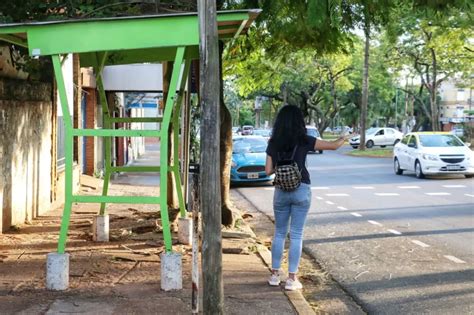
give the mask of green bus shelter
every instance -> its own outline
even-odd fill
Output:
[[[15,45],[26,47],[31,57],[51,57],[64,118],[65,132],[65,201],[57,251],[59,255],[65,253],[70,217],[73,203],[97,203],[101,204],[99,215],[105,215],[105,204],[110,203],[139,204],[159,204],[163,228],[163,234],[166,252],[172,252],[172,243],[167,204],[167,173],[174,172],[181,216],[185,216],[185,205],[180,174],[189,170],[179,170],[179,161],[168,166],[169,129],[172,124],[174,132],[173,150],[177,158],[179,147],[179,127],[181,106],[191,61],[199,58],[199,29],[197,13],[154,15],[112,18],[73,20],[0,25],[0,39]],[[145,118],[141,117],[121,118],[111,117],[101,74],[104,66],[143,63],[157,63],[165,62],[173,62],[173,69],[162,118]],[[88,129],[74,128],[68,102],[61,64],[63,56],[71,53],[79,55],[81,67],[94,67],[103,115],[103,129]],[[73,145],[75,137],[105,137],[105,175],[102,196],[73,195]],[[160,159],[158,166],[127,166],[113,167],[111,161],[111,145],[114,137],[155,137],[160,139]],[[114,172],[160,172],[160,196],[108,196],[109,179]],[[225,40],[233,39],[246,31],[258,14],[257,10],[219,11],[217,15],[219,38]],[[140,130],[114,129],[114,123],[160,122],[161,130]]]

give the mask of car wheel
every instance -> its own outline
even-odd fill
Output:
[[[415,163],[415,173],[417,178],[421,179],[425,177],[425,176],[422,170],[421,163],[417,160]]]
[[[366,146],[368,148],[372,148],[374,146],[374,142],[372,140],[368,140],[370,141],[367,141]]]
[[[319,150],[319,152],[318,150],[319,154],[323,154],[323,150]]]
[[[382,148],[383,148],[387,147],[384,145],[379,146]]]
[[[401,141],[398,139],[396,139],[394,143],[394,146]]]
[[[474,176],[474,175],[470,174],[465,174],[465,177],[468,178],[473,178]]]
[[[359,147],[354,145],[353,144],[352,148],[357,149]]]
[[[404,174],[403,173],[403,171],[400,167],[400,166],[399,162],[397,158],[395,158],[394,161],[394,170],[395,174],[400,175]]]

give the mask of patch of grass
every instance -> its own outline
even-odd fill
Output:
[[[324,133],[322,136],[323,140],[335,140],[339,138],[341,136],[337,134]]]
[[[357,149],[350,151],[346,153],[347,155],[363,157],[373,157],[388,158],[393,156],[393,148],[385,148],[381,149],[367,149],[363,151]]]

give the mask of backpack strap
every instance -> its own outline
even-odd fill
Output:
[[[293,160],[294,160],[294,157],[298,146],[297,144],[294,148],[290,159]],[[281,161],[282,160],[280,154],[281,152],[277,152],[277,162]],[[282,152],[284,153],[285,153],[287,152]]]
[[[298,145],[296,145],[293,151],[291,158],[291,160],[294,160],[294,158]]]

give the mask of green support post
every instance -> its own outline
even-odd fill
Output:
[[[186,215],[186,210],[184,198],[183,187],[181,181],[180,167],[179,158],[179,121],[181,110],[181,106],[183,101],[183,97],[191,62],[188,58],[185,62],[183,76],[181,79],[180,87],[175,109],[174,110],[173,120],[174,138],[173,144],[174,146],[174,163],[172,167],[174,174],[175,180],[175,184],[177,191],[178,201],[180,210],[180,214],[183,219]]]
[[[99,97],[102,109],[103,117],[103,127],[106,129],[112,129],[111,117],[110,114],[106,95],[103,83],[102,73],[107,55],[107,51],[103,53],[96,53],[97,65],[95,68],[95,70],[97,77],[97,88],[99,93]],[[107,196],[111,173],[111,153],[112,147],[111,142],[112,140],[109,136],[104,139],[105,154],[104,155],[104,167],[105,169],[102,196]],[[100,203],[100,216],[105,214],[106,203]]]
[[[58,253],[64,253],[65,251],[70,218],[72,207],[72,186],[73,176],[72,172],[73,162],[73,135],[72,130],[73,128],[72,121],[69,109],[67,95],[61,66],[60,55],[52,55],[52,60],[62,111],[64,119],[63,119],[65,127],[65,199],[63,215],[62,217],[58,245]]]
[[[173,69],[169,87],[169,92],[165,104],[165,111],[164,111],[162,127],[160,131],[161,135],[160,154],[160,197],[161,195],[160,211],[163,228],[163,234],[165,245],[165,249],[168,253],[172,251],[172,243],[167,205],[167,185],[168,163],[168,152],[169,138],[168,133],[176,91],[183,61],[185,49],[184,47],[177,47],[176,56],[174,60]]]

